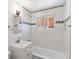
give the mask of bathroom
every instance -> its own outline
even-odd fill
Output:
[[[72,58],[70,56],[70,45],[71,41],[70,39],[71,25],[70,6],[70,0],[8,0],[8,59],[68,59]]]

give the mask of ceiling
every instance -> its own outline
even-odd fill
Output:
[[[65,0],[17,0],[18,3],[25,8],[27,9],[25,10],[28,10],[30,12],[34,12],[46,9],[52,8],[58,6],[64,5]]]

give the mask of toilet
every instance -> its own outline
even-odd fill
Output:
[[[11,52],[9,50],[8,53],[8,59],[10,59]]]

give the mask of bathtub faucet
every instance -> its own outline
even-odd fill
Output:
[[[21,39],[21,37],[19,36],[17,41],[15,42],[20,43]]]

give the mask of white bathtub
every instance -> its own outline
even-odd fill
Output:
[[[42,59],[66,59],[65,55],[63,55],[65,54],[57,51],[47,49],[34,46],[32,46],[32,49],[33,55],[40,57],[39,59],[41,58]]]

